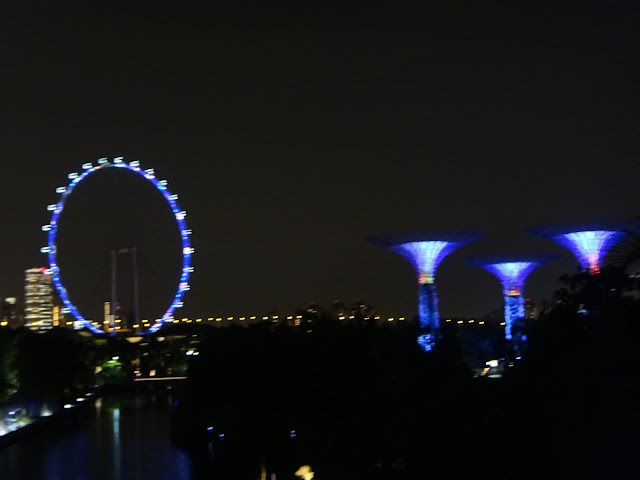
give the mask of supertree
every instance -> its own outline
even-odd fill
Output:
[[[528,257],[530,258],[469,259],[468,262],[481,267],[497,276],[503,286],[504,302],[504,307],[505,339],[512,342],[517,349],[520,348],[522,343],[526,342],[526,337],[520,332],[515,340],[512,328],[515,321],[524,318],[525,314],[525,303],[523,295],[524,284],[527,277],[532,271],[542,264],[552,259],[554,257]]]
[[[434,348],[440,335],[440,324],[438,308],[438,299],[435,284],[435,272],[441,261],[449,254],[461,246],[475,239],[477,235],[468,234],[463,236],[451,237],[437,239],[430,236],[392,237],[371,237],[370,241],[383,245],[406,258],[412,265],[417,273],[418,285],[418,313],[420,332],[418,338],[418,343],[423,350],[430,351]]]
[[[582,268],[593,276],[600,272],[603,257],[607,254],[608,250],[626,235],[622,230],[587,229],[571,231],[553,229],[535,229],[533,233],[553,240],[570,250],[578,260]]]

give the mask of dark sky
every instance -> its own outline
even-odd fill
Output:
[[[559,253],[560,260],[531,274],[526,293],[538,300],[550,297],[559,274],[576,269],[574,257],[554,243],[525,234],[526,227],[630,217],[638,215],[640,42],[639,2],[363,2],[299,1],[171,2],[181,6],[165,7],[162,2],[22,2],[11,0],[0,5],[0,154],[3,183],[0,295],[22,297],[24,269],[46,262],[38,248],[47,242],[39,227],[49,221],[46,205],[56,200],[55,188],[83,163],[120,155],[156,169],[187,211],[195,248],[192,290],[185,299],[184,315],[259,314],[275,307],[285,312],[314,300],[325,306],[332,300],[363,298],[384,314],[409,315],[416,311],[415,276],[408,262],[363,240],[368,234],[479,230],[485,237],[449,256],[437,272],[442,315],[477,316],[501,305],[499,282],[480,268],[464,264],[465,257],[509,253]],[[97,205],[90,230],[80,219],[69,224],[67,236],[106,238],[99,230],[112,231],[125,223],[146,231],[132,233],[134,243],[150,231],[149,223],[127,220],[133,209],[159,221],[158,241],[173,234],[155,193],[113,180],[114,189],[132,200],[111,210],[79,191],[69,202]],[[102,258],[80,260],[67,252],[87,274],[74,287],[78,299],[105,276]],[[147,260],[162,272],[169,254]]]

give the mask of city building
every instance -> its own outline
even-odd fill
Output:
[[[530,299],[532,298],[525,298],[525,319],[530,320],[534,320],[538,318],[544,310],[544,306],[541,304],[537,304]]]
[[[55,327],[65,326],[64,316],[61,315],[61,310],[60,306],[56,305],[54,305],[52,311],[52,326]]]
[[[17,328],[21,326],[23,320],[20,315],[17,306],[17,297],[10,297],[4,298],[0,307],[0,326],[8,326],[12,328]]]
[[[24,316],[25,326],[33,330],[44,330],[52,328],[53,324],[53,282],[51,273],[48,269],[44,268],[33,268],[25,271],[25,312]]]

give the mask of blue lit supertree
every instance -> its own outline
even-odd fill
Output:
[[[561,231],[548,229],[546,230],[535,230],[534,233],[551,239],[572,251],[578,260],[583,269],[593,275],[599,274],[603,257],[607,254],[608,250],[625,236],[625,232],[618,230],[589,229],[573,231]]]
[[[418,282],[418,313],[420,329],[418,343],[423,350],[432,351],[440,335],[440,325],[437,294],[435,286],[435,272],[441,261],[450,253],[456,249],[474,239],[475,235],[467,235],[454,239],[442,239],[438,240],[421,237],[405,238],[378,238],[372,239],[375,243],[380,243],[406,258],[413,266],[417,274]]]
[[[473,259],[468,262],[481,267],[497,276],[503,286],[504,302],[504,307],[505,339],[513,344],[516,350],[521,349],[523,343],[526,342],[526,337],[520,333],[516,335],[515,339],[512,330],[513,325],[516,320],[524,318],[525,314],[525,303],[523,295],[524,282],[528,275],[537,267],[551,259],[551,257],[541,257],[537,258],[517,259],[501,259],[481,260]]]

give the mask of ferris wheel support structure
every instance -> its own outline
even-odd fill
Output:
[[[135,246],[129,248],[111,249],[111,288],[110,313],[109,325],[112,334],[116,332],[116,321],[118,300],[117,295],[117,259],[119,254],[130,254],[132,259],[133,281],[133,289],[135,324],[132,326],[139,332],[140,319],[139,296],[138,278],[137,255],[137,247]]]

